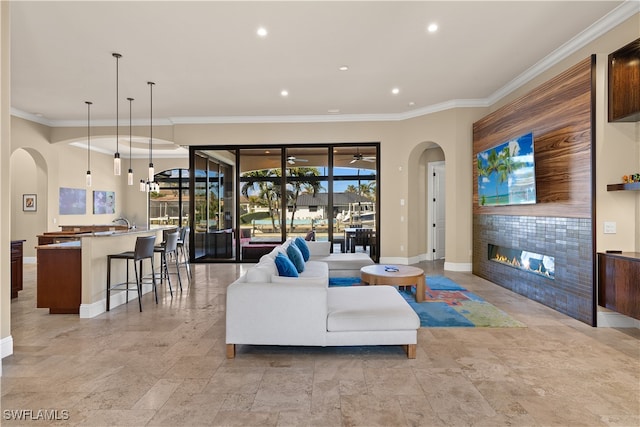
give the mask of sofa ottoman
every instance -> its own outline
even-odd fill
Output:
[[[415,358],[417,338],[416,332],[420,327],[420,318],[393,286],[386,286],[355,286],[329,288],[327,298],[327,346],[354,345],[405,345],[408,358]]]

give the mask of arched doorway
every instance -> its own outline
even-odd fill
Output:
[[[37,244],[36,234],[47,231],[48,205],[48,171],[46,162],[42,154],[32,148],[19,148],[12,153],[10,160],[11,186],[11,240],[25,240],[23,247],[25,262],[35,262],[35,248]],[[35,209],[23,209],[23,195],[34,195]]]
[[[441,146],[434,142],[423,142],[416,145],[410,154],[410,166],[409,193],[411,197],[410,202],[415,215],[411,216],[409,225],[413,239],[410,252],[420,260],[430,261],[444,258],[445,250],[446,201],[445,182],[445,155]]]

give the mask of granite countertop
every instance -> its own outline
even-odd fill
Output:
[[[145,233],[150,232],[167,230],[179,228],[176,226],[161,226],[159,227],[151,227],[153,228],[141,227],[131,228],[127,230],[117,230],[103,231],[87,233],[80,234],[77,236],[82,238],[89,237],[110,237],[126,235],[131,235]]]
[[[81,248],[81,244],[80,240],[76,240],[74,241],[70,241],[50,244],[37,246],[37,249],[79,249]]]

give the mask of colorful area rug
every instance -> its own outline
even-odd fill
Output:
[[[415,287],[407,287],[403,290],[398,289],[400,293],[419,316],[422,327],[527,327],[506,313],[444,276],[427,276],[426,281],[425,301],[419,304],[415,300]],[[348,278],[330,278],[328,286],[352,286],[360,284],[360,279],[356,277]]]

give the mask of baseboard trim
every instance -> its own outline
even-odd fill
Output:
[[[90,304],[80,304],[79,317],[82,318],[92,318],[106,312],[106,296],[104,299]],[[110,309],[112,309],[126,303],[126,292],[120,290],[119,292],[110,294]],[[143,284],[142,291],[143,295],[152,291],[152,284]],[[129,291],[129,301],[136,301],[137,306],[137,295],[136,291]]]
[[[471,272],[473,267],[473,263],[460,263],[446,262],[445,260],[444,266],[444,270],[448,271],[467,272]]]
[[[597,311],[597,327],[624,328],[640,328],[640,320],[635,319],[616,312],[602,311]]]
[[[409,259],[405,257],[381,257],[379,261],[380,264],[391,264],[408,265],[410,264]]]
[[[11,335],[8,336],[0,340],[0,359],[13,354],[13,339]]]

